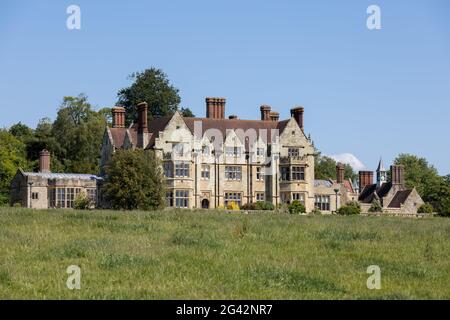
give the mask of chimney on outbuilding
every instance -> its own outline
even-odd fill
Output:
[[[112,108],[112,117],[113,125],[112,123],[113,128],[124,128],[125,126],[125,108],[120,106],[117,106]]]
[[[404,187],[405,182],[404,177],[404,166],[402,165],[392,165],[391,168],[391,179],[392,185],[396,185],[402,187]]]
[[[270,116],[271,108],[269,105],[262,105],[261,107],[260,105],[261,119],[261,120],[266,121],[270,120]]]
[[[338,184],[342,184],[344,182],[345,168],[344,164],[340,163],[338,163],[336,167],[337,181]]]
[[[296,107],[292,109],[291,110],[291,115],[296,121],[299,126],[303,131],[304,128],[304,118],[303,120],[304,112],[304,108],[302,107]]]
[[[49,151],[45,149],[39,153],[39,172],[44,173],[50,173],[50,167],[51,155]]]
[[[362,192],[365,186],[372,185],[373,183],[373,171],[359,171],[359,191]]]
[[[137,131],[138,135],[137,147],[140,148],[144,148],[147,146],[148,140],[148,106],[146,102],[142,102],[137,105],[138,119],[138,126]]]
[[[226,99],[224,98],[208,97],[204,100],[206,101],[206,116],[207,118],[218,119],[225,119],[225,109]]]

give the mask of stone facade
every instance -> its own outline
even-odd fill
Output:
[[[314,180],[314,148],[310,138],[304,134],[304,108],[296,107],[291,110],[291,118],[280,121],[278,113],[271,111],[271,107],[266,105],[261,106],[261,120],[240,120],[234,115],[225,119],[225,98],[206,98],[206,118],[185,118],[178,111],[172,116],[148,121],[141,119],[146,113],[146,104],[141,104],[138,121],[126,128],[115,125],[106,129],[101,153],[101,165],[102,169],[117,149],[142,148],[142,141],[146,142],[145,149],[153,149],[162,161],[165,180],[167,205],[171,207],[194,208],[214,208],[223,207],[232,201],[242,205],[259,201],[268,201],[276,205],[287,203],[297,200],[305,205],[307,212],[312,212],[316,206],[322,211],[329,212],[336,210],[336,195],[338,199],[338,205],[356,197],[351,181],[333,181],[323,182]],[[121,123],[121,119],[115,120],[120,114],[113,108],[113,123]],[[141,129],[142,124],[147,128]]]
[[[22,207],[37,209],[58,208],[73,208],[75,198],[81,193],[85,193],[91,200],[93,208],[98,205],[98,182],[100,178],[94,175],[82,174],[50,173],[50,153],[44,149],[40,156],[40,168],[39,172],[25,172],[19,168],[11,183],[10,200],[10,205],[19,205]]]

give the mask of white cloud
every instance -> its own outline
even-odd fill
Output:
[[[357,157],[350,153],[343,153],[341,154],[336,155],[332,155],[329,157],[335,160],[335,161],[350,165],[356,172],[365,168],[365,166]]]

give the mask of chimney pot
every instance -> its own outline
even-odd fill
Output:
[[[220,119],[225,119],[225,109],[226,99],[224,98],[208,97],[205,99],[206,105],[206,116],[207,118]]]
[[[50,173],[50,164],[51,156],[49,151],[45,149],[39,153],[39,172],[44,173]]]
[[[344,181],[345,172],[345,168],[344,164],[340,163],[338,163],[336,167],[337,172],[337,182],[338,184],[342,184]]]
[[[270,116],[271,108],[269,105],[262,105],[261,107],[260,105],[261,116],[261,120],[266,121],[270,120]]]
[[[270,112],[269,117],[270,115],[270,120],[273,121],[279,121],[279,113],[277,112]]]
[[[291,110],[291,115],[296,121],[301,129],[304,130],[304,118],[303,120],[304,114],[304,108],[302,107],[296,107],[292,109]]]
[[[115,106],[117,107],[112,108],[112,115],[113,125],[112,123],[113,128],[121,128],[125,127],[125,108],[120,106]]]

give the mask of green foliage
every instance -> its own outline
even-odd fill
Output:
[[[433,206],[435,212],[450,212],[450,178],[439,176],[435,167],[429,164],[425,158],[420,158],[414,155],[408,154],[401,154],[395,159],[394,163],[398,165],[403,165],[405,169],[405,182],[407,187],[411,188],[415,187],[423,200]]]
[[[321,155],[321,152],[316,149],[314,160],[315,160],[315,179],[325,179],[323,180],[332,179],[332,180],[336,179],[336,168],[337,162],[333,159],[329,157]],[[357,173],[355,173],[350,165],[345,164],[345,168],[344,175],[346,179],[350,179],[354,181],[358,178]]]
[[[431,204],[427,203],[423,204],[423,205],[419,207],[417,212],[420,213],[429,214],[434,212],[434,208]]]
[[[24,124],[23,125],[20,121],[19,123],[15,124],[9,128],[9,133],[10,133],[19,140],[23,142],[25,142],[32,137],[33,133],[33,130]]]
[[[130,123],[137,120],[137,112],[136,107],[138,103],[145,101],[148,105],[148,115],[149,119],[158,118],[171,114],[175,112],[181,100],[178,94],[179,90],[171,85],[166,75],[162,70],[154,68],[147,69],[142,72],[136,72],[130,75],[130,78],[133,82],[130,87],[121,89],[118,93],[118,104],[124,106],[127,112],[126,113],[127,122]]]
[[[320,215],[323,213],[318,209],[316,208],[315,207],[311,213],[313,215]]]
[[[99,171],[99,164],[101,143],[106,124],[105,117],[93,110],[87,100],[87,96],[81,94],[76,97],[65,97],[59,111],[56,119],[52,127],[52,135],[60,143],[60,149],[55,152],[57,156],[63,163],[66,172],[89,173],[95,173]]]
[[[371,206],[368,211],[372,213],[382,212],[382,207],[379,200],[375,199],[374,199],[371,204]]]
[[[242,206],[242,209],[245,210],[253,210],[270,211],[275,209],[275,207],[273,204],[273,203],[266,201],[257,201],[259,202],[249,203],[248,203]]]
[[[106,169],[106,177],[103,189],[105,196],[113,208],[118,209],[132,210],[135,209],[148,210],[160,208],[164,207],[164,187],[162,174],[159,161],[153,151],[136,149],[138,150],[119,150],[114,154],[112,159]]]
[[[188,108],[181,108],[180,111],[183,117],[195,117],[195,116],[192,111]]]
[[[92,205],[92,201],[89,198],[86,193],[82,192],[78,194],[74,200],[74,209],[81,210],[87,210],[91,208],[93,204]]]
[[[0,205],[4,205],[8,203],[9,197],[11,180],[19,168],[27,169],[27,164],[25,156],[25,144],[10,133],[4,129],[0,129]]]
[[[361,212],[361,208],[359,203],[355,202],[350,202],[346,205],[342,206],[338,209],[336,213],[339,215],[359,215]]]
[[[288,210],[290,214],[299,214],[306,213],[306,211],[305,207],[300,201],[296,200],[294,200],[290,205],[289,203]]]

